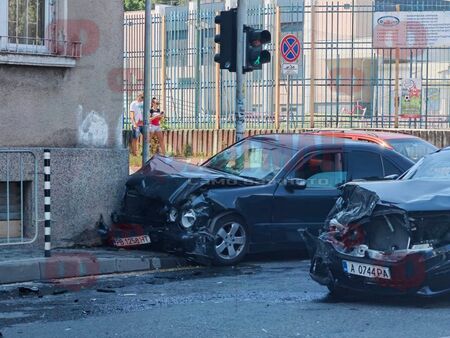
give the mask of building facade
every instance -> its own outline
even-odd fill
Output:
[[[52,243],[57,246],[80,244],[97,240],[95,225],[101,215],[108,221],[108,214],[117,207],[128,168],[128,154],[122,145],[122,114],[123,20],[123,2],[119,0],[78,1],[58,0],[0,0],[0,120],[0,245],[21,240],[11,234],[20,232],[22,237],[33,238],[38,225],[37,246],[43,241],[44,197],[43,148],[51,149],[52,219]],[[33,162],[36,158],[37,164],[37,176],[33,175]],[[30,151],[28,155],[17,153],[24,150]]]

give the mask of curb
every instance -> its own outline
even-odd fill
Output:
[[[49,258],[36,258],[4,262],[0,263],[0,284],[9,284],[23,282],[30,282],[45,281],[57,279],[71,278],[93,276],[121,273],[153,271],[163,269],[169,269],[185,267],[190,265],[185,259],[176,257],[131,257],[109,258],[97,258],[95,255],[87,253],[59,253]]]

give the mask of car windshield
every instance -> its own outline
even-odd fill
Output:
[[[258,181],[269,181],[277,175],[277,174],[297,151],[289,148],[262,141],[251,139],[246,139],[224,150],[206,162],[203,166],[223,172]]]
[[[394,150],[410,159],[415,162],[419,161],[420,159],[429,154],[435,152],[438,148],[431,144],[421,139],[411,138],[405,139],[392,139],[388,141],[390,145],[394,148]]]
[[[450,180],[450,151],[441,151],[423,158],[418,162],[407,172],[400,178],[405,180],[412,179],[421,179],[426,178]]]

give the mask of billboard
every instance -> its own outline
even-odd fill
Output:
[[[374,48],[423,48],[446,47],[450,47],[450,12],[444,11],[426,11],[424,12],[378,12],[374,13],[373,28],[374,32],[373,39],[373,44]]]

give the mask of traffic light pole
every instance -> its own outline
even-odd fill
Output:
[[[244,66],[244,57],[245,53],[244,46],[244,26],[247,13],[246,0],[238,0],[237,9],[237,41],[236,56],[237,54],[236,63],[236,105],[235,109],[236,137],[236,141],[240,141],[244,138],[245,126],[245,101],[244,78],[243,70]]]

